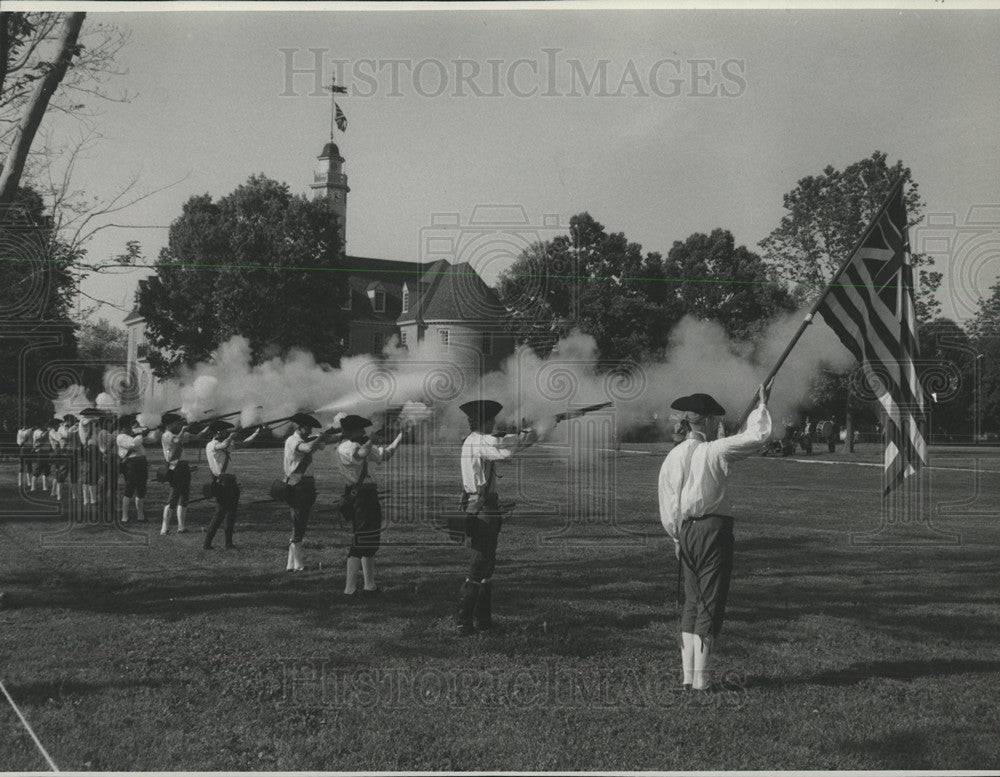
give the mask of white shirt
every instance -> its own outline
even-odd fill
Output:
[[[352,485],[358,482],[365,464],[366,459],[369,463],[369,467],[365,482],[375,482],[372,476],[370,466],[372,462],[381,463],[387,460],[386,451],[386,446],[372,445],[369,455],[364,459],[356,459],[355,454],[362,445],[358,441],[344,440],[338,446],[336,450],[336,462],[341,475],[347,485]]]
[[[38,447],[48,441],[48,431],[44,429],[38,429],[33,433],[32,440],[33,446]]]
[[[116,442],[119,459],[136,458],[145,458],[144,440],[143,435],[132,435],[121,433],[117,436]]]
[[[463,487],[466,492],[472,494],[478,493],[489,477],[495,462],[510,459],[514,454],[518,439],[518,435],[508,435],[501,437],[472,431],[463,443],[460,459]]]
[[[223,474],[223,468],[231,458],[234,446],[232,444],[233,440],[231,438],[223,441],[210,440],[206,446],[206,457],[210,470],[215,477]]]
[[[30,428],[23,428],[18,430],[17,435],[17,445],[22,446],[26,445],[31,441],[32,431]]]
[[[163,455],[165,460],[168,464],[170,469],[173,469],[177,462],[180,461],[183,455],[183,443],[189,439],[190,435],[186,432],[182,432],[176,435],[168,430],[165,430],[161,436],[161,443]]]
[[[297,484],[301,478],[301,473],[295,473],[296,469],[306,456],[311,454],[298,450],[298,446],[307,441],[301,436],[297,430],[285,441],[284,452],[283,467],[287,482],[291,485]]]
[[[765,406],[758,405],[748,417],[746,431],[707,443],[699,433],[694,433],[672,449],[663,462],[659,475],[659,505],[661,522],[669,535],[677,540],[680,524],[684,519],[712,514],[729,514],[729,506],[726,498],[725,483],[729,473],[729,464],[753,455],[769,437],[771,432],[771,418]]]

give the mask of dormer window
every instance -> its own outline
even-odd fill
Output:
[[[408,286],[404,285],[402,293],[402,312],[408,312],[409,304],[409,293]]]
[[[373,311],[377,313],[385,313],[385,293],[384,286],[379,282],[374,282],[368,286],[367,292]]]

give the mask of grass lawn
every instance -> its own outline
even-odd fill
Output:
[[[279,467],[280,451],[242,451],[234,462],[244,490],[235,551],[200,549],[212,506],[206,501],[190,507],[193,534],[158,534],[164,486],[151,482],[147,524],[129,527],[67,522],[46,498],[31,502],[16,492],[14,464],[0,465],[0,585],[7,605],[0,612],[0,677],[59,767],[74,770],[462,770],[999,769],[1000,592],[1000,455],[938,451],[930,475],[928,513],[937,532],[920,525],[879,526],[879,467],[755,458],[735,467],[730,485],[737,522],[736,571],[716,663],[724,690],[707,696],[680,691],[674,595],[676,563],[658,519],[655,485],[665,446],[628,446],[568,468],[564,451],[543,447],[506,469],[500,493],[519,502],[500,535],[494,632],[459,639],[449,622],[468,555],[432,529],[434,512],[453,505],[458,481],[457,449],[408,446],[378,476],[392,490],[378,564],[382,596],[361,602],[341,595],[348,536],[335,519],[336,478],[327,452],[314,465],[322,494],[305,544],[306,573],[284,572],[290,526],[286,507],[259,501]],[[42,770],[45,763],[8,703],[0,698],[0,770]],[[856,455],[818,453],[812,462],[878,461],[877,450],[863,446]],[[203,463],[194,480],[198,492],[207,470]]]

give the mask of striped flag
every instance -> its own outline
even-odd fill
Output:
[[[918,355],[914,306],[913,271],[909,252],[906,211],[903,195],[903,183],[900,179],[852,254],[825,293],[817,309],[843,343],[876,379],[872,381],[878,388],[885,424],[884,485],[887,494],[917,472],[927,461],[927,449],[921,426],[924,415],[924,399],[914,362]]]
[[[345,132],[347,125],[347,121],[346,117],[339,106],[335,102],[335,119],[337,127],[340,131]]]

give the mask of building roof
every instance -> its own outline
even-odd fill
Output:
[[[332,141],[326,143],[319,157],[317,158],[321,159],[331,157],[338,157],[342,159],[339,149],[336,143]]]
[[[441,260],[434,263],[422,277],[416,300],[411,296],[409,310],[401,315],[396,323],[431,322],[494,321],[506,315],[506,311],[495,291],[486,284],[468,262],[453,265]]]
[[[137,309],[133,307],[133,309],[125,319],[124,318],[123,324],[127,326],[131,324],[144,321],[144,317],[140,315]]]

